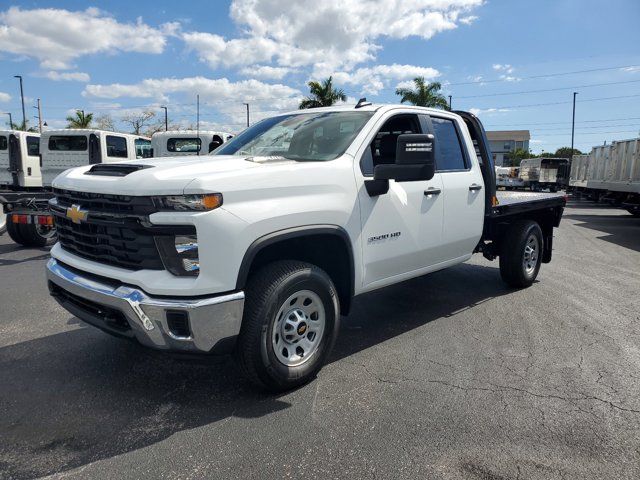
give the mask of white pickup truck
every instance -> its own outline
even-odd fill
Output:
[[[565,204],[565,196],[539,193],[496,192],[492,157],[481,122],[472,114],[406,106],[376,106],[360,102],[356,105],[297,111],[265,119],[244,131],[209,156],[138,161],[81,167],[64,173],[54,180],[55,198],[50,201],[59,235],[46,270],[50,292],[62,306],[81,319],[109,333],[134,339],[149,347],[172,352],[211,353],[234,351],[250,381],[274,391],[290,389],[309,381],[323,367],[338,333],[340,316],[347,314],[354,296],[464,262],[476,251],[491,259],[499,257],[501,277],[512,287],[528,287],[535,279],[542,263],[551,261],[553,227],[558,227]]]

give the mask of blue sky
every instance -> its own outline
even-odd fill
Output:
[[[123,115],[149,109],[161,116],[159,105],[168,105],[171,123],[185,127],[195,122],[195,95],[200,93],[202,125],[237,131],[242,128],[245,116],[243,102],[250,102],[252,120],[295,107],[307,90],[305,82],[333,74],[336,84],[345,90],[352,101],[364,95],[375,102],[397,102],[394,90],[418,74],[443,83],[443,93],[453,96],[453,108],[476,111],[488,129],[531,129],[533,151],[551,151],[570,143],[572,91],[579,91],[576,112],[576,146],[584,151],[601,142],[638,136],[640,124],[640,0],[540,0],[536,1],[480,0],[338,0],[285,2],[276,0],[195,1],[178,3],[169,1],[87,2],[59,0],[0,4],[0,110],[21,119],[18,82],[12,75],[23,74],[28,116],[33,120],[35,99],[42,98],[43,117],[51,127],[64,127],[64,117],[75,108],[111,116],[121,130],[127,128],[119,121]]]

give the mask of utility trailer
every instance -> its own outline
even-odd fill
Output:
[[[607,145],[594,146],[589,154],[574,157],[571,171],[570,186],[573,193],[579,196],[585,196],[593,200],[606,202],[625,209],[636,216],[640,216],[640,138],[612,142]]]
[[[150,139],[136,135],[91,129],[64,129],[62,130],[49,130],[41,135],[29,132],[13,131],[0,132],[0,200],[6,225],[5,229],[13,241],[24,246],[41,247],[53,244],[57,236],[49,206],[49,201],[53,196],[51,185],[54,178],[67,169],[90,164],[109,163],[140,158],[147,158],[151,156]],[[5,143],[7,148],[3,150]]]
[[[507,190],[511,190],[520,189],[524,187],[524,182],[519,176],[519,167],[501,167],[495,166],[496,178],[496,187],[500,188],[501,187]]]
[[[567,187],[569,176],[569,160],[562,158],[533,158],[521,160],[520,167],[519,177],[523,182],[525,188],[529,188],[533,191],[539,191],[548,188],[552,193]]]

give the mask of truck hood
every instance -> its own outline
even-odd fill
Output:
[[[118,168],[117,165],[145,167],[122,176],[96,175],[88,173],[93,164],[68,170],[59,175],[52,183],[55,188],[87,192],[138,196],[151,195],[167,195],[199,192],[200,188],[196,187],[194,191],[189,191],[188,186],[198,180],[206,178],[222,186],[231,178],[250,177],[253,170],[287,168],[300,163],[279,157],[245,157],[232,155],[224,156],[204,156],[195,156],[157,158],[120,162],[100,165]]]

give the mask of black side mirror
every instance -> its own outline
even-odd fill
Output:
[[[396,148],[396,160],[394,164],[389,164],[377,165],[374,170],[374,180],[388,180],[392,179],[398,182],[428,180],[432,179],[435,173],[435,160],[434,156],[435,144],[435,137],[431,134],[403,134],[398,136]]]

